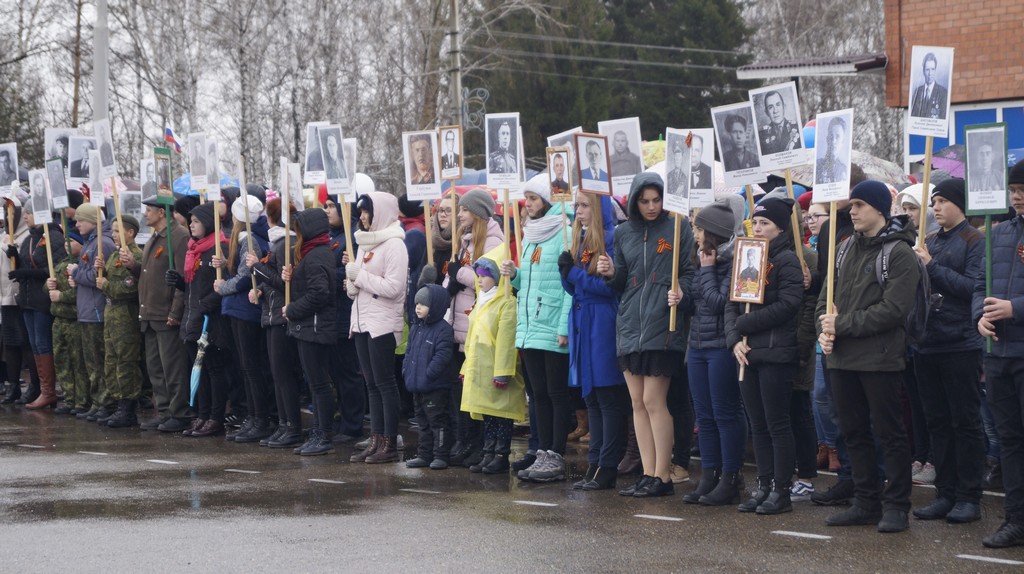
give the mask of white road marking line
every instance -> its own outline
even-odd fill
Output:
[[[412,493],[425,494],[441,494],[441,492],[437,491],[417,489],[406,488],[404,489],[399,489],[400,491]]]
[[[557,507],[559,504],[542,502],[521,500],[511,501],[515,504],[534,506],[547,507]]]
[[[263,471],[250,470],[236,469],[230,468],[225,470],[225,472],[233,473],[246,474],[261,474]]]
[[[157,459],[147,459],[146,462],[149,462],[157,464],[170,465],[176,465],[180,464],[179,462]]]
[[[645,514],[635,514],[634,517],[647,519],[676,522],[677,521],[683,521],[683,518],[665,516]]]
[[[337,484],[335,485],[345,484],[345,482],[343,481],[332,480],[326,479],[313,478],[311,479],[307,479],[311,482],[329,484]]]
[[[43,449],[46,447],[38,445],[22,444],[17,444],[16,446],[25,448],[36,449]]]
[[[823,535],[791,531],[777,530],[771,532],[774,534],[819,540],[828,540],[832,539],[832,536]]]
[[[108,453],[92,451],[78,451],[79,454],[93,455],[98,456],[108,456]]]
[[[1024,565],[1024,562],[1015,560],[996,558],[983,556],[963,554],[959,554],[955,556],[962,559],[1008,565]]]

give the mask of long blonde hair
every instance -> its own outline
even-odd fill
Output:
[[[572,227],[571,253],[575,261],[582,257],[586,259],[585,263],[588,274],[597,275],[597,263],[599,256],[606,254],[605,247],[605,234],[601,201],[599,196],[589,194],[585,196],[590,199],[591,217],[584,236],[584,228],[578,216],[574,221]],[[585,197],[581,193],[578,197]]]
[[[237,266],[236,261],[238,254],[238,249],[239,237],[241,230],[244,226],[244,222],[240,222],[235,218],[231,234],[227,261],[229,274],[233,275],[236,271]]]
[[[471,251],[470,251],[471,263],[484,254],[488,229],[488,219],[482,218],[475,214],[471,214],[474,220],[468,229],[463,228],[463,232],[467,231],[471,233]]]

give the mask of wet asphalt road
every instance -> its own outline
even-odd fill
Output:
[[[308,458],[215,438],[195,439],[144,431],[105,429],[67,417],[0,406],[0,572],[88,572],[181,571],[187,567],[220,572],[354,572],[411,569],[418,571],[576,572],[643,571],[740,572],[959,572],[1024,571],[1024,548],[997,551],[983,548],[979,541],[1002,521],[1002,497],[985,495],[982,522],[960,526],[913,520],[908,533],[881,535],[873,527],[827,528],[823,519],[834,510],[799,501],[793,513],[775,517],[742,515],[733,508],[703,508],[683,504],[680,495],[692,489],[692,483],[678,485],[675,497],[650,500],[625,499],[610,491],[587,493],[571,491],[569,482],[523,486],[509,476],[476,475],[464,469],[406,469],[403,464],[373,465],[347,463],[351,448],[340,444],[336,455]],[[586,467],[583,446],[570,446],[574,475]],[[934,490],[914,488],[914,507],[928,504]],[[1019,564],[993,564],[956,556],[962,555],[1010,560]],[[814,483],[826,489],[833,477],[821,476]],[[515,441],[516,459],[525,448],[525,441]],[[405,432],[408,445],[415,445],[415,433]]]

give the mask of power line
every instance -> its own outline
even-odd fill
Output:
[[[612,58],[604,58],[587,56],[558,54],[498,48],[494,49],[471,47],[463,47],[463,51],[471,51],[527,58],[543,57],[551,59],[611,64],[626,66],[646,66],[676,69],[701,69],[728,72],[736,70],[736,67],[692,64],[685,64],[665,62],[651,62]]]
[[[489,34],[493,36],[540,41],[555,41],[580,44],[610,46],[637,49],[658,50],[685,53],[689,52],[738,56],[747,56],[747,53],[736,51],[699,48],[685,48],[670,46],[663,46],[583,39],[568,38],[551,35],[544,35],[513,32],[493,31]]]
[[[727,92],[732,89],[728,86],[708,86],[677,84],[636,80],[632,80],[623,78],[587,76],[536,71],[538,70],[533,70],[510,68],[497,67],[495,68],[490,68],[486,71],[500,71],[563,78],[578,79],[592,81],[601,81],[623,83],[661,87],[688,89],[717,90],[723,90]]]

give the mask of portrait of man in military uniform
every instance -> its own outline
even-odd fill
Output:
[[[496,131],[488,130],[488,137],[495,137],[490,134],[496,134],[495,143],[497,144],[489,154],[488,163],[490,173],[518,173],[518,164],[515,152],[516,147],[513,141],[513,121],[506,119],[498,120],[492,119],[488,121],[496,124]]]
[[[730,146],[721,154],[725,171],[735,171],[752,168],[759,167],[760,163],[757,153],[750,149],[751,142],[748,119],[738,113],[728,113],[720,124],[720,130],[719,137],[724,149],[726,142]]]
[[[759,95],[755,96],[755,106],[760,99],[759,107],[768,121],[767,125],[763,123],[763,117],[758,116],[758,136],[762,155],[769,155],[800,148],[802,147],[800,126],[793,120],[794,114],[788,110],[781,90],[772,90],[765,93],[763,97]]]
[[[969,135],[968,142],[970,154],[967,167],[969,188],[970,192],[985,191],[1002,191],[1006,189],[1005,177],[1006,173],[1006,161],[1003,155],[1002,146],[989,134],[977,133]]]
[[[825,145],[817,145],[818,157],[816,164],[814,184],[836,183],[845,181],[849,178],[847,164],[840,155],[847,149],[846,140],[849,131],[845,117],[835,117],[830,120],[827,127]],[[823,148],[824,153],[820,153]]]

